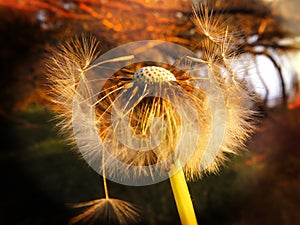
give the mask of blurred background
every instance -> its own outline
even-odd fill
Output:
[[[46,92],[45,60],[52,48],[71,37],[82,34],[91,34],[101,41],[101,49],[103,53],[119,45],[133,41],[155,39],[170,41],[183,45],[196,52],[201,52],[199,41],[204,37],[191,22],[192,13],[191,0],[125,0],[0,0],[0,130],[1,134],[0,169],[1,176],[0,213],[0,224],[33,225],[67,224],[68,220],[80,211],[70,208],[69,203],[76,203],[102,197],[103,193],[101,177],[95,173],[57,131],[54,118],[55,114],[50,108]],[[241,33],[237,47],[237,55],[245,64],[238,65],[246,68],[241,76],[246,79],[256,96],[255,106],[259,112],[255,134],[247,143],[247,151],[241,151],[240,155],[232,156],[218,174],[206,176],[201,180],[190,182],[189,185],[199,224],[212,225],[263,225],[300,225],[300,93],[299,89],[300,71],[300,18],[299,14],[300,4],[299,0],[231,0],[227,1],[211,0],[211,4],[215,7],[214,13],[230,19],[228,23]],[[129,201],[141,209],[142,219],[141,224],[180,224],[179,218],[168,180],[161,183],[144,187],[131,187],[108,182],[111,196]]]

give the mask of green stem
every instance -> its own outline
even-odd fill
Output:
[[[182,225],[197,225],[197,222],[194,209],[190,195],[186,181],[182,168],[178,162],[175,167],[175,164],[172,169],[169,174],[170,174],[170,177],[169,177],[173,193],[177,207],[181,222]]]

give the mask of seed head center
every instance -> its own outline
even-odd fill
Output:
[[[143,67],[134,73],[133,78],[134,81],[143,82],[141,83],[150,84],[161,83],[171,81],[176,81],[176,79],[173,73],[172,73],[168,70],[162,67],[154,66],[145,66],[147,67]]]

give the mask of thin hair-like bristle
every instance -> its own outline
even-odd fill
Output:
[[[222,42],[224,35],[225,31],[228,27],[229,22],[228,21],[228,17],[225,17],[221,14],[215,11],[214,10],[208,2],[203,2],[205,3],[195,3],[193,6],[193,15],[192,20],[198,29],[197,31],[206,37],[210,40],[217,43]]]
[[[98,51],[99,43],[94,37],[87,37],[83,35],[71,39],[65,42],[53,50],[49,58],[46,63],[48,83],[48,95],[51,102],[52,108],[57,113],[58,125],[63,135],[65,133],[70,142],[74,142],[72,123],[72,110],[74,97],[76,93],[76,89],[80,80],[82,77],[86,68],[96,59],[99,53]]]
[[[133,224],[137,224],[141,219],[140,213],[136,207],[128,202],[117,199],[109,198],[110,199],[103,198],[101,199],[94,200],[87,202],[81,203],[73,205],[73,207],[78,208],[89,207],[78,215],[70,219],[68,225],[79,224],[118,224],[122,225]]]

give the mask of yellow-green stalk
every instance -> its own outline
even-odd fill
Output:
[[[180,217],[181,223],[183,225],[197,225],[197,222],[195,213],[193,205],[189,191],[186,181],[184,173],[179,163],[176,163],[178,164],[174,165],[170,173],[170,181],[177,208]],[[172,171],[176,171],[173,175]]]

